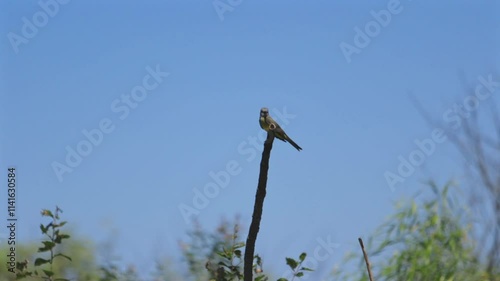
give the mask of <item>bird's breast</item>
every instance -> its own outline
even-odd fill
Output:
[[[269,124],[267,124],[267,121],[266,123],[265,118],[261,117],[260,117],[259,121],[261,128],[265,130],[266,131],[270,130],[269,129]]]

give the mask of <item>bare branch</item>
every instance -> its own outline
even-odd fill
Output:
[[[263,205],[266,194],[267,179],[269,164],[269,160],[274,138],[274,133],[269,129],[267,139],[264,144],[264,148],[260,165],[260,171],[257,190],[255,198],[255,201],[251,224],[249,229],[249,233],[247,239],[244,257],[244,281],[253,281],[253,264],[256,240],[260,227],[260,223],[263,210]]]
[[[358,238],[359,243],[361,247],[364,257],[370,281],[373,281],[373,278],[371,270],[371,266],[369,261],[368,256],[365,250],[362,238]]]

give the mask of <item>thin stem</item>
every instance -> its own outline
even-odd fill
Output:
[[[370,264],[367,253],[366,252],[364,247],[363,240],[360,238],[358,238],[359,243],[361,247],[364,257],[364,258],[366,265],[370,281],[373,281],[373,278],[370,266]]]

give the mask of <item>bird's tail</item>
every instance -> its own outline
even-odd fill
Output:
[[[286,140],[294,147],[299,151],[300,151],[303,149],[293,141],[290,137],[286,136]]]

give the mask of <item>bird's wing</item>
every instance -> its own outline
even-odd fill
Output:
[[[286,134],[282,128],[279,125],[272,117],[268,116],[266,118],[266,123],[269,125],[273,124],[275,125],[275,129],[273,130],[275,137],[281,140],[286,142]]]
[[[268,116],[270,115],[266,116],[266,122],[268,125],[273,124],[278,128],[280,127],[278,123],[270,116]]]

